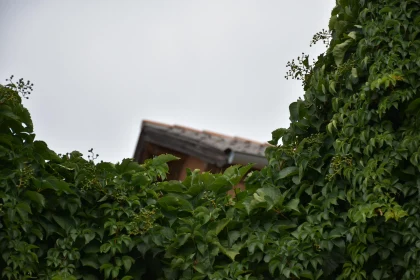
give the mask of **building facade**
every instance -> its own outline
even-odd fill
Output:
[[[254,169],[262,169],[267,163],[264,152],[268,144],[260,143],[250,140],[237,137],[232,137],[208,131],[201,131],[177,125],[173,126],[161,123],[144,120],[142,124],[141,130],[137,145],[134,154],[134,159],[140,163],[149,158],[162,154],[168,153],[176,156],[181,159],[169,163],[169,180],[183,180],[186,176],[186,169],[188,168],[192,170],[197,169],[214,173],[222,172],[228,167],[232,165],[254,163]],[[243,182],[238,187],[243,188]]]

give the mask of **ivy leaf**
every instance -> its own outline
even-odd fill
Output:
[[[87,232],[83,234],[83,235],[85,239],[85,245],[92,241],[95,237],[95,233],[91,232]]]
[[[32,201],[38,204],[43,207],[45,206],[45,199],[43,195],[41,193],[34,191],[27,190],[24,195]]]
[[[420,98],[418,98],[416,99],[411,102],[410,103],[407,108],[406,111],[410,113],[415,113],[420,111]]]
[[[304,278],[313,280],[315,279],[312,272],[308,270],[305,270],[301,272],[300,275],[300,276]]]
[[[75,225],[71,218],[64,216],[52,215],[53,218],[56,223],[62,228],[67,231]]]
[[[171,194],[172,195],[167,195],[163,197],[158,200],[158,204],[168,211],[176,211],[180,210],[187,211],[192,211],[193,207],[189,201],[184,198],[180,196],[176,196]]]
[[[342,43],[335,46],[332,52],[335,60],[335,63],[337,67],[341,65],[343,62],[345,54],[347,50],[351,45],[353,43],[354,39],[348,39]]]
[[[264,187],[266,188],[261,188],[256,191],[253,196],[256,201],[261,202],[266,202],[267,204],[267,211],[271,209],[278,204],[280,207],[283,202],[284,198],[281,194],[279,189],[278,188],[270,187]]]
[[[111,274],[111,270],[112,270],[114,266],[110,263],[106,263],[102,265],[101,264],[100,270],[102,271],[103,269],[104,273],[105,279],[108,279],[109,278]]]
[[[270,274],[274,276],[276,270],[278,269],[280,272],[281,268],[280,269],[281,265],[281,261],[277,259],[274,259],[269,262],[269,270]]]
[[[233,261],[235,261],[235,258],[239,253],[240,252],[232,249],[228,249],[223,246],[219,243],[216,243],[221,252],[231,259]]]
[[[152,161],[152,165],[155,166],[159,166],[163,164],[171,161],[178,160],[179,158],[175,156],[168,154],[163,154],[153,158]]]
[[[50,149],[48,148],[47,144],[43,141],[34,141],[33,145],[34,147],[34,152],[39,156],[41,156],[43,160],[59,160],[59,159],[56,153]]]
[[[246,166],[234,165],[229,167],[224,171],[223,175],[227,178],[231,185],[232,186],[239,184],[245,174],[252,168],[253,164],[247,164]]]
[[[294,210],[298,212],[300,212],[299,210],[299,206],[300,200],[297,198],[290,200],[285,206],[286,209],[289,209]]]
[[[290,120],[293,122],[297,121],[302,118],[306,114],[306,110],[301,100],[296,101],[298,102],[294,102],[289,105],[290,116]]]
[[[190,232],[185,234],[179,235],[177,237],[177,245],[180,246],[184,245],[188,240],[191,236]]]
[[[278,174],[280,180],[281,179],[298,174],[299,172],[299,168],[295,166],[290,166],[292,167],[285,167],[284,169],[280,170],[279,175]]]
[[[10,107],[11,106],[4,105],[0,105],[0,116],[6,116],[4,117],[10,118],[16,121],[20,121],[20,118],[16,115],[14,113]]]
[[[377,280],[383,279],[382,278],[382,271],[378,269],[375,269],[372,273],[373,278]]]
[[[129,271],[132,265],[133,263],[134,265],[135,261],[132,257],[128,256],[124,256],[122,257],[122,261],[125,271],[127,272]]]
[[[215,232],[217,236],[227,225],[228,225],[231,220],[227,218],[225,218],[216,223]]]
[[[252,210],[260,207],[262,208],[266,206],[266,202],[264,200],[263,202],[259,201],[252,197],[247,197],[247,198],[240,202],[237,206],[238,208],[242,206],[246,209],[245,210],[248,215],[252,212]]]
[[[234,243],[241,235],[239,231],[233,230],[235,231],[229,231],[228,234],[228,238],[229,246],[232,246]]]
[[[56,178],[51,176],[52,177],[48,177],[45,179],[41,180],[41,183],[44,189],[48,188],[59,192],[59,193],[63,192],[69,194],[74,194],[74,191],[70,189],[69,185],[65,182]]]
[[[160,188],[158,189],[165,191],[165,192],[182,193],[186,190],[186,188],[181,182],[174,180],[170,180],[172,181],[168,181],[162,182],[159,186]]]
[[[32,214],[30,206],[26,203],[22,202],[23,203],[19,203],[16,205],[16,209],[19,214],[19,216],[23,219],[21,220],[27,221],[28,219],[28,213],[31,214]]]
[[[275,130],[272,132],[272,140],[268,141],[269,144],[273,145],[277,145],[279,140],[286,134],[288,130],[284,128],[280,128]]]
[[[81,262],[83,266],[86,266],[91,267],[95,269],[98,269],[100,267],[98,262],[98,258],[96,254],[85,254],[85,256],[80,259]]]
[[[137,185],[142,187],[147,186],[151,183],[151,181],[148,177],[148,176],[144,174],[145,173],[141,171],[132,175],[132,176],[131,180],[133,185]]]
[[[133,162],[133,159],[126,158],[121,161],[122,162],[115,165],[115,169],[118,173],[123,174],[129,172],[139,172],[144,171],[144,168],[137,163],[138,162]]]
[[[233,186],[231,182],[229,181],[227,177],[223,176],[219,176],[206,188],[207,190],[215,192],[217,194],[223,191],[231,189],[232,185]]]

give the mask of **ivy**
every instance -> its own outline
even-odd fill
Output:
[[[253,165],[233,166],[218,175],[189,169],[185,181],[167,181],[168,162],[178,159],[171,155],[161,155],[139,164],[128,158],[118,163],[99,162],[92,149],[87,160],[77,151],[58,156],[45,143],[36,139],[30,114],[21,102],[32,90],[31,82],[9,82],[0,88],[0,268],[2,279],[210,279],[420,279],[420,132],[419,128],[420,72],[420,7],[415,0],[362,1],[358,0],[339,0],[332,12],[328,30],[315,35],[314,40],[328,40],[328,49],[310,66],[306,56],[298,60],[302,65],[292,69],[304,82],[305,96],[290,105],[290,127],[273,130],[271,144],[266,150],[268,165],[260,171],[249,172]],[[246,176],[246,191],[238,190],[233,198],[226,192],[240,182]]]

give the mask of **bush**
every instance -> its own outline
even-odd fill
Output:
[[[232,198],[225,193],[242,179],[252,166],[233,166],[221,174],[201,173],[197,170],[191,171],[183,182],[165,180],[169,161],[177,159],[169,154],[151,159],[140,165],[127,158],[118,164],[94,163],[95,155],[86,161],[79,152],[58,156],[41,141],[36,141],[30,116],[22,104],[20,95],[26,98],[33,86],[20,80],[0,88],[0,244],[2,277],[9,279],[259,279],[420,279],[420,132],[418,128],[420,119],[420,8],[417,1],[385,1],[341,0],[333,10],[329,30],[314,35],[314,40],[326,40],[330,47],[313,65],[309,65],[307,55],[290,64],[289,76],[302,79],[306,94],[303,99],[290,104],[290,128],[273,131],[272,146],[265,151],[270,164],[259,172],[253,172],[247,179],[247,189]]]

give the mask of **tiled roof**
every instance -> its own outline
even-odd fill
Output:
[[[142,128],[149,127],[160,130],[163,132],[168,133],[175,136],[179,136],[184,138],[188,138],[198,144],[201,144],[212,147],[222,152],[231,151],[261,156],[264,156],[264,151],[270,145],[267,143],[262,143],[238,137],[232,137],[208,131],[202,131],[178,125],[169,125],[157,122],[146,120],[144,120],[142,124]]]

